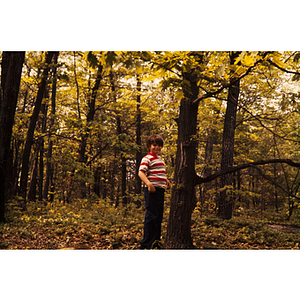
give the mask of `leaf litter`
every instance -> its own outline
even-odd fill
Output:
[[[14,208],[8,211],[7,216],[8,222],[0,225],[0,249],[110,249],[139,249],[143,233],[144,207],[137,208],[133,203],[125,207],[116,208],[103,200],[91,202],[87,200],[78,200],[70,204],[57,202],[44,205],[38,202],[29,204],[26,213]],[[194,212],[192,219],[192,225],[191,230],[195,248],[200,249],[299,249],[300,229],[295,227],[279,224],[269,224],[269,220],[247,215],[235,216],[230,220],[221,220],[213,215],[201,216],[198,212]],[[167,230],[168,214],[167,206],[162,225],[163,240]]]

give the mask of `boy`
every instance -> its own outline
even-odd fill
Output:
[[[143,158],[140,165],[138,174],[140,178],[145,184],[147,187],[144,192],[145,205],[146,211],[144,225],[144,236],[139,249],[147,249],[160,248],[159,243],[161,235],[161,224],[163,216],[164,198],[164,194],[165,188],[170,187],[171,185],[166,175],[165,165],[162,160],[159,154],[163,146],[163,140],[161,136],[154,134],[149,137],[147,141],[147,148],[149,149],[149,153]]]

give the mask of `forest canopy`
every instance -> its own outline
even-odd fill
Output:
[[[51,203],[58,201],[73,203],[82,199],[88,199],[92,202],[101,199],[116,209],[132,204],[138,207],[142,205],[142,186],[137,174],[137,168],[143,155],[147,154],[146,139],[151,133],[160,133],[164,139],[163,156],[172,185],[166,243],[167,248],[191,248],[191,215],[196,209],[200,214],[211,213],[227,220],[242,210],[264,210],[283,211],[289,219],[300,204],[299,143],[300,52],[284,51],[87,51],[26,51],[22,57],[17,52],[3,52],[1,58],[1,85],[0,120],[2,131],[0,139],[1,153],[1,179],[5,178],[5,193],[1,194],[1,221],[5,220],[6,206],[13,200],[25,210],[29,202]],[[12,81],[19,89],[17,95],[8,94]],[[18,75],[12,72],[13,63],[18,64],[20,80],[13,81]],[[7,113],[12,103],[15,96],[15,111]]]

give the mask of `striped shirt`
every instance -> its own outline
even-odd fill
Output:
[[[160,156],[157,156],[151,153],[149,153],[145,156],[144,156],[141,162],[139,169],[139,171],[144,171],[147,177],[152,184],[156,187],[166,188],[167,186],[167,178],[166,174],[165,165]]]

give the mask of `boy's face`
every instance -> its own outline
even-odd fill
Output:
[[[156,144],[151,144],[150,149],[149,148],[150,153],[155,154],[153,155],[158,155],[160,152],[162,148],[163,147]]]

